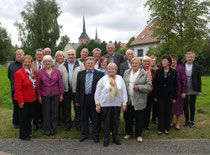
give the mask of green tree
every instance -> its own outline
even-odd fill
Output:
[[[129,40],[126,45],[126,48],[132,48],[135,47],[130,45],[135,39],[135,37],[133,35]]]
[[[77,58],[80,58],[80,53],[83,48],[87,48],[87,45],[86,44],[82,44],[77,48],[76,53]]]
[[[106,50],[106,46],[107,44],[104,40],[100,45],[100,47],[99,47],[101,50],[101,54],[102,56],[107,54]]]
[[[7,32],[6,28],[2,27],[0,22],[0,64],[4,64],[10,57],[12,53],[12,48],[11,39]]]
[[[62,36],[60,41],[58,45],[59,46],[57,46],[55,51],[61,50],[62,52],[64,50],[65,46],[69,43],[70,39],[67,35],[63,35],[65,36]]]
[[[94,48],[99,48],[100,47],[99,43],[95,42],[94,40],[90,40],[88,44],[87,43],[87,47],[89,51],[89,56],[92,56],[92,52]]]
[[[175,53],[183,57],[186,52],[190,50],[194,52],[198,55],[202,50],[205,44],[205,38],[207,38],[209,29],[207,28],[207,24],[210,20],[209,12],[210,6],[210,1],[206,0],[198,1],[200,0],[148,0],[145,5],[149,7],[149,11],[151,12],[151,16],[150,20],[153,24],[152,28],[151,28],[154,32],[152,36],[156,37],[160,40],[161,44],[162,52],[171,53]]]
[[[26,51],[27,54],[31,54],[34,55],[34,53],[35,49],[49,47],[54,51],[56,46],[56,41],[59,39],[61,26],[59,25],[57,20],[61,13],[60,7],[57,5],[56,0],[35,0],[35,1],[27,3],[24,9],[21,13],[21,15],[23,22],[15,22],[15,25],[19,31],[19,38],[22,44],[22,48]]]

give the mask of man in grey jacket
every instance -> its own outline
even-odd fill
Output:
[[[76,90],[77,76],[78,72],[84,70],[85,68],[82,62],[78,61],[76,58],[76,54],[75,50],[70,50],[66,52],[67,56],[67,60],[65,61],[63,65],[65,66],[68,73],[68,93],[67,91],[64,95],[64,111],[65,123],[66,127],[65,130],[68,131],[70,130],[72,126],[71,115],[71,102],[72,100],[74,104],[75,116],[75,124],[78,131],[80,131],[80,107],[76,106],[75,103],[75,94]]]

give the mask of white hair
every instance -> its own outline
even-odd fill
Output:
[[[107,67],[108,68],[111,66],[115,67],[117,72],[118,68],[118,66],[114,63],[112,62],[108,64]]]
[[[101,54],[101,49],[99,48],[94,48],[93,50],[93,54],[95,51],[99,51]]]
[[[19,49],[15,52],[17,53],[19,50],[24,56],[24,51],[21,49]]]
[[[76,56],[76,51],[72,49],[71,49],[67,51],[66,50],[66,54],[71,53],[69,52],[73,52]]]
[[[126,51],[126,55],[131,52],[132,53],[134,54],[134,51],[130,49],[129,49]]]
[[[115,45],[112,43],[107,43],[106,47],[107,49],[110,45],[111,46],[115,48]]]
[[[188,55],[190,55],[194,57],[195,59],[195,53],[189,51],[189,52],[186,53],[185,57],[186,59]]]
[[[151,58],[147,56],[144,56],[142,60],[145,61],[151,61]]]
[[[46,50],[50,50],[49,51],[51,54],[51,49],[48,47],[46,48],[45,48],[43,52],[44,52],[45,54]]]
[[[45,55],[43,58],[43,62],[47,60],[50,60],[53,64],[53,60],[52,56],[48,55]]]
[[[63,56],[64,56],[64,52],[62,51],[57,51],[55,55],[55,59],[59,54]]]

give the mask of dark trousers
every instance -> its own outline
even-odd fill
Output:
[[[98,118],[98,114],[95,109],[95,105],[93,101],[93,96],[91,95],[85,95],[85,103],[79,106],[81,106],[81,127],[82,137],[88,137],[89,135],[89,119],[91,116],[92,120],[92,137],[94,138],[98,138],[99,136],[99,129]]]
[[[144,128],[147,128],[149,126],[150,120],[151,111],[152,105],[154,98],[152,93],[149,93],[147,99],[147,104],[145,109],[144,110]]]
[[[153,101],[152,106],[152,119],[154,122],[158,120],[158,102]],[[154,100],[154,99],[153,98],[153,100]]]
[[[64,116],[64,101],[60,102],[59,103],[58,116],[58,122],[61,123],[65,121]]]
[[[69,91],[65,93],[64,96],[64,117],[66,128],[71,128],[72,126],[71,111],[71,102],[73,101],[75,113],[75,121],[76,127],[79,127],[80,125],[80,106],[76,106],[75,103],[75,93],[74,93],[70,91]]]
[[[13,120],[13,125],[19,125],[19,107],[18,102],[14,100],[14,97],[15,91],[11,91],[12,100],[13,106],[13,118],[12,122]]]
[[[194,122],[192,121],[194,121],[195,111],[196,96],[196,94],[194,95],[186,95],[186,97],[184,101],[184,109],[185,121],[188,122],[189,120],[189,106],[190,108],[190,121]]]
[[[112,132],[112,137],[114,141],[118,141],[118,132],[119,120],[121,107],[102,107],[101,109],[104,125],[104,131],[105,137],[105,141],[109,141],[110,139],[110,132]]]
[[[37,99],[34,103],[34,104],[33,108],[34,106],[33,111],[33,124],[39,126],[39,123],[42,123],[42,104],[40,104],[40,103]]]
[[[144,110],[134,110],[134,106],[130,105],[128,105],[126,111],[124,112],[125,128],[127,134],[129,135],[133,135],[133,122],[135,118],[135,136],[137,137],[142,136],[143,127],[144,123]]]
[[[56,133],[56,129],[58,121],[58,115],[59,99],[59,95],[54,95],[52,96],[42,96],[42,105],[43,121],[43,129],[45,134],[54,134]]]
[[[32,122],[32,116],[33,102],[31,103],[24,103],[24,107],[23,108],[19,108],[19,126],[20,124],[19,129],[19,137],[22,139],[26,138],[30,138],[30,136],[32,133],[31,120]]]
[[[169,130],[170,128],[171,110],[172,112],[172,102],[170,98],[166,97],[162,98],[159,98],[158,100],[159,112],[159,116],[158,129],[159,131],[164,132],[165,130]]]

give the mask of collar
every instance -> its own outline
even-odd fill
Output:
[[[39,64],[39,63],[36,59],[36,63]],[[41,61],[41,66],[43,63],[43,61]]]
[[[86,70],[86,74],[89,73],[94,73],[94,69],[91,71]]]
[[[73,64],[77,61],[75,59],[73,63],[69,63],[71,62],[68,60],[66,61],[70,64]]]

